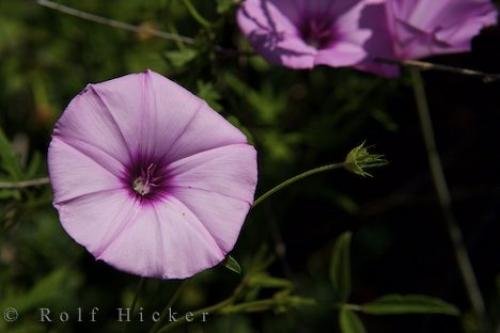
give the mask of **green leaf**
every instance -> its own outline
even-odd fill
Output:
[[[233,125],[239,129],[244,133],[246,137],[248,142],[251,144],[255,144],[255,140],[251,131],[246,128],[241,122],[238,118],[233,115],[227,115],[229,116],[225,119],[228,121]]]
[[[386,315],[409,314],[435,314],[458,315],[460,311],[453,305],[445,302],[437,298],[423,295],[404,295],[394,294],[384,296],[372,302],[362,305],[363,312],[375,315]]]
[[[283,92],[277,91],[276,87],[270,84],[263,84],[258,91],[239,78],[231,73],[227,72],[223,78],[228,88],[232,90],[235,94],[239,96],[238,102],[245,101],[260,119],[264,124],[273,124],[280,119],[283,113],[286,109],[287,101],[287,97]]]
[[[224,267],[238,274],[241,274],[242,270],[241,267],[237,261],[237,260],[232,257],[233,256],[228,255],[223,263]]]
[[[350,245],[352,236],[352,232],[345,232],[337,238],[333,251],[331,259],[330,272],[330,278],[337,296],[340,300],[345,302],[349,297],[351,290],[351,278],[350,255]]]
[[[339,314],[339,320],[341,331],[343,333],[366,333],[365,328],[361,320],[357,314],[349,309],[343,308]]]
[[[169,51],[165,52],[165,56],[172,66],[176,68],[180,68],[184,66],[190,62],[195,59],[198,54],[196,50],[194,49],[188,48],[184,48],[184,49]]]
[[[1,190],[0,191],[0,200],[4,199],[8,199],[13,198],[19,200],[20,200],[21,196],[19,190],[15,189],[3,189]]]
[[[0,129],[0,154],[1,166],[8,174],[10,176],[15,180],[19,180],[21,177],[21,169],[19,161],[13,150],[9,141],[5,135],[2,129]]]
[[[76,297],[76,292],[81,285],[83,280],[78,272],[63,267],[54,271],[37,281],[33,287],[29,290],[21,293],[16,290],[9,293],[0,301],[0,308],[12,307],[16,309],[21,313],[26,313],[34,309],[41,307],[54,307],[54,313],[56,309],[64,309],[72,305]]]
[[[34,178],[37,176],[41,169],[42,165],[42,158],[40,153],[35,151],[26,171],[26,178],[29,179]]]
[[[211,23],[202,16],[194,6],[191,2],[190,0],[182,0],[182,1],[186,7],[186,8],[195,21],[197,21],[202,27],[207,28],[211,26]]]
[[[237,4],[237,0],[218,0],[217,3],[217,13],[219,14],[223,14],[227,12],[233,7]]]
[[[218,111],[222,111],[223,108],[219,102],[221,101],[221,96],[214,86],[209,82],[204,82],[200,80],[198,81],[197,82],[197,95],[208,103],[214,110]]]

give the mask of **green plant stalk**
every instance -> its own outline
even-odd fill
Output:
[[[451,205],[452,200],[443,169],[440,157],[437,149],[436,144],[432,121],[430,115],[424,83],[419,68],[410,68],[414,92],[421,129],[425,144],[428,160],[433,182],[437,195],[449,236],[452,243],[456,258],[471,305],[479,320],[483,323],[486,318],[485,304],[464,242],[462,232],[453,213]]]
[[[231,297],[213,305],[198,310],[192,313],[193,315],[189,318],[195,319],[203,315],[203,313],[207,313],[212,314],[216,313],[226,306],[232,304],[234,300],[233,295]],[[164,333],[184,324],[187,321],[184,315],[175,321],[168,324],[159,330],[158,333]]]
[[[335,163],[322,166],[309,170],[295,176],[284,181],[266,192],[260,196],[253,202],[253,208],[262,202],[275,193],[292,184],[303,179],[316,174],[328,171],[344,168],[346,165],[346,163],[343,162],[339,163]]]
[[[150,330],[151,331],[148,332],[153,333],[157,332],[160,327],[163,318],[165,318],[169,310],[175,303],[182,293],[188,284],[190,280],[186,278],[176,290],[165,307],[162,311],[160,315],[160,319],[156,322]]]
[[[144,285],[145,279],[144,277],[141,277],[136,288],[135,294],[130,307],[130,311],[131,315],[134,315],[134,313],[137,303],[139,296],[142,290]]]
[[[31,187],[41,186],[45,185],[50,184],[50,181],[48,177],[45,177],[41,178],[34,179],[28,180],[26,180],[14,182],[0,182],[0,189],[19,189]]]
[[[190,0],[183,0],[183,2],[186,7],[188,11],[191,15],[199,24],[205,28],[207,28],[211,26],[211,23],[203,17],[199,13],[193,5]]]
[[[273,297],[273,298],[264,299],[255,301],[251,301],[229,306],[225,307],[217,312],[221,314],[246,313],[260,312],[279,305],[287,305],[278,299]],[[314,306],[317,303],[312,299],[307,299],[303,298],[305,299],[300,299],[300,305]],[[291,299],[294,297],[290,295]]]
[[[194,312],[191,318],[195,319],[203,315],[203,313],[216,313],[225,307],[234,303],[239,296],[241,292],[247,285],[248,277],[245,277],[234,291],[231,296],[220,302],[215,304],[198,310]],[[167,324],[157,331],[157,333],[162,333],[167,332],[185,323],[187,319],[185,316],[181,316],[177,321]]]
[[[361,312],[363,311],[363,307],[361,305],[348,303],[336,303],[334,307],[338,310],[345,309],[350,310],[356,312]]]
[[[142,291],[145,280],[145,278],[143,277],[141,277],[137,285],[134,295],[133,299],[129,308],[130,310],[130,315],[133,316],[134,316],[134,314],[138,299],[141,292]],[[128,324],[128,322],[125,322],[125,328],[127,328]]]
[[[191,317],[193,320],[201,316],[205,313],[214,314],[220,314],[225,315],[237,313],[244,313],[259,312],[274,306],[280,303],[279,299],[271,298],[256,301],[246,302],[234,305],[234,302],[237,297],[237,293],[232,296],[214,305],[195,311]],[[165,333],[183,324],[187,321],[186,317],[180,317],[178,320],[167,325],[158,331],[158,333]],[[305,299],[301,301],[301,305],[307,305],[311,306],[316,304],[314,300]]]
[[[252,207],[256,206],[262,202],[275,193],[303,179],[316,174],[328,171],[345,168],[349,171],[350,164],[346,162],[335,163],[326,165],[311,169],[290,178],[277,185],[260,196],[255,200]],[[379,162],[367,163],[363,164],[363,169],[367,169],[380,167],[386,165],[387,163],[383,161]]]

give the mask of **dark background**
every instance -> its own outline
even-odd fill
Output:
[[[53,124],[71,98],[89,82],[97,82],[149,68],[158,71],[208,100],[215,109],[246,131],[259,152],[259,193],[300,172],[327,163],[342,161],[349,150],[364,141],[391,162],[388,166],[373,171],[374,178],[362,178],[340,170],[312,177],[275,195],[249,216],[233,254],[244,266],[265,244],[272,253],[276,247],[285,247],[287,252],[270,266],[270,274],[294,281],[297,293],[320,300],[318,307],[275,314],[271,312],[221,317],[202,327],[193,324],[185,331],[278,332],[306,332],[337,331],[337,314],[331,303],[328,269],[334,239],[344,231],[353,230],[352,257],[353,281],[352,303],[362,303],[390,293],[434,295],[456,305],[464,312],[459,318],[435,315],[361,316],[368,332],[476,332],[474,321],[432,185],[408,73],[405,69],[400,79],[386,79],[348,69],[317,68],[312,71],[294,71],[269,65],[261,57],[225,56],[212,52],[214,43],[230,48],[250,49],[234,22],[234,8],[218,13],[216,1],[193,1],[202,15],[217,25],[209,32],[203,32],[179,1],[64,1],[60,3],[119,20],[201,38],[196,47],[183,46],[148,35],[124,32],[39,7],[35,2],[0,0],[0,124],[33,177],[46,175],[45,156]],[[122,327],[113,321],[115,308],[131,301],[138,279],[97,262],[68,237],[59,225],[48,187],[19,193],[1,191],[1,213],[5,229],[0,235],[0,307],[20,307],[21,320],[13,324],[0,323],[1,332],[122,332]],[[462,231],[492,320],[500,325],[500,204],[500,152],[497,147],[500,130],[500,82],[486,83],[477,78],[442,72],[424,72],[424,76],[438,145],[453,198],[453,207]],[[217,302],[229,294],[240,278],[220,267],[198,275],[182,295],[178,308],[190,310]],[[494,26],[473,40],[471,53],[433,58],[428,61],[496,73],[500,72],[500,29]],[[39,324],[34,310],[41,306],[73,311],[77,307],[100,307],[99,323]],[[147,309],[162,309],[179,282],[148,280],[139,301]],[[145,332],[149,326],[137,324],[130,329]]]

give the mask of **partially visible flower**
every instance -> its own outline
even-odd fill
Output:
[[[326,65],[334,67],[350,66],[360,62],[366,55],[363,45],[371,35],[368,22],[364,28],[360,25],[362,21],[361,17],[364,6],[368,3],[381,2],[378,0],[246,0],[241,6],[237,15],[239,26],[255,48],[270,62],[296,69],[308,69],[318,65]]]
[[[485,27],[496,24],[498,14],[496,9],[490,0],[385,0],[385,7],[386,24],[381,20],[373,26],[374,33],[366,45],[366,50],[369,54],[367,61],[356,67],[385,75],[394,74],[387,65],[382,65],[374,58],[383,58],[395,60],[403,60],[416,59],[434,55],[464,52],[471,50],[471,40]],[[379,18],[385,14],[378,9],[372,8],[372,11],[379,11]]]
[[[433,55],[470,51],[472,38],[478,34],[484,27],[496,24],[497,18],[497,11],[490,0],[387,0],[387,10],[389,30],[394,44],[394,54],[399,59],[415,59]]]
[[[89,85],[73,99],[57,123],[49,149],[48,161],[50,177],[54,193],[54,205],[58,211],[62,225],[69,235],[82,245],[97,258],[121,270],[146,277],[177,278],[187,277],[221,262],[233,247],[252,202],[257,179],[256,152],[242,133],[210,108],[205,102],[171,81],[151,71],[138,74],[132,74],[102,83]]]

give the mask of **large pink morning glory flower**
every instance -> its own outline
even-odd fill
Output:
[[[380,19],[384,16],[385,22],[381,19],[372,26],[374,33],[364,47],[369,55],[367,60],[357,68],[370,70],[380,74],[390,75],[395,67],[391,70],[389,66],[371,61],[375,58],[383,58],[395,60],[405,60],[416,59],[434,55],[464,52],[471,50],[471,40],[485,27],[496,24],[498,14],[496,9],[490,0],[385,0],[385,12],[378,9],[366,7],[366,11],[380,11]]]
[[[242,133],[210,108],[206,103],[173,82],[151,71],[129,75],[102,83],[89,85],[73,99],[55,126],[48,157],[50,177],[54,192],[54,204],[58,211],[62,225],[67,233],[97,258],[121,270],[146,277],[177,278],[187,277],[221,262],[234,245],[242,225],[252,203],[257,179],[256,152]]]
[[[326,65],[334,67],[350,66],[360,62],[366,55],[363,45],[371,35],[370,29],[361,26],[361,17],[364,6],[369,3],[380,2],[379,0],[245,0],[239,9],[237,15],[238,24],[256,50],[260,52],[270,62],[296,69],[307,69],[319,65]]]

